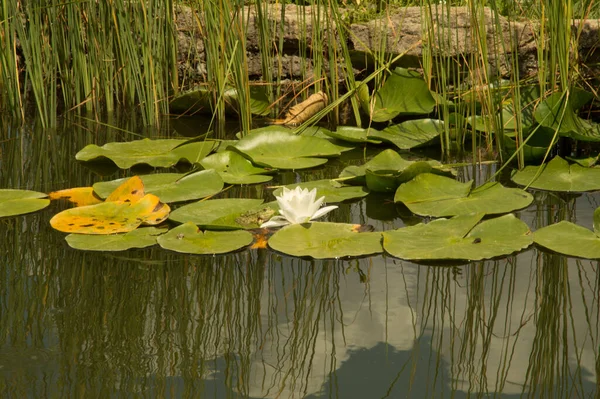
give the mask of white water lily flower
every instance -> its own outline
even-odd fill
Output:
[[[293,190],[284,187],[283,192],[281,196],[276,196],[280,209],[279,211],[280,215],[272,217],[269,221],[262,224],[261,227],[276,227],[291,224],[300,224],[305,223],[321,217],[333,210],[338,208],[338,206],[328,206],[320,208],[325,198],[324,196],[316,199],[317,188],[310,191],[307,189],[302,189],[298,186]]]

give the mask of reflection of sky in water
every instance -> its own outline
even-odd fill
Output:
[[[181,256],[157,249],[106,255],[67,249],[62,234],[49,230],[48,219],[58,206],[53,205],[45,211],[26,217],[0,221],[0,376],[0,392],[9,391],[13,397],[141,396],[152,397],[233,397],[236,392],[246,397],[313,398],[438,397],[500,392],[507,398],[534,391],[537,397],[594,396],[598,351],[598,263],[547,255],[533,248],[514,257],[457,267],[427,267],[380,256],[361,260],[313,262],[265,252],[212,258]],[[85,144],[59,137],[46,141],[26,141],[13,152],[2,142],[0,185],[44,191],[92,183],[99,178],[84,167],[73,167],[73,155]],[[534,230],[560,218],[591,228],[593,211],[600,203],[600,194],[584,194],[566,206],[558,196],[536,191],[534,204],[518,214]],[[420,221],[415,217],[389,218],[389,212],[397,209],[389,196],[371,195],[363,201],[342,205],[328,220],[372,224],[377,231],[393,229]],[[482,183],[490,174],[490,168],[465,168],[460,176]],[[302,178],[290,171],[279,179],[287,184]],[[55,154],[48,165],[40,164],[40,153]],[[262,195],[261,189],[250,187],[253,197]],[[90,139],[83,132],[72,137]],[[115,139],[99,137],[99,144]]]

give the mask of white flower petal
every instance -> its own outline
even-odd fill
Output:
[[[266,228],[277,227],[287,225],[291,223],[283,217],[279,216],[274,216],[268,221],[260,225],[261,228]]]
[[[317,219],[323,216],[333,210],[338,208],[338,206],[328,206],[321,208],[316,212],[312,215],[311,220]]]

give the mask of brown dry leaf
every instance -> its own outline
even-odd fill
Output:
[[[299,125],[323,109],[327,104],[328,100],[327,95],[323,92],[320,91],[313,94],[304,101],[290,108],[284,119],[278,120],[275,122],[276,124],[291,125]]]
[[[116,189],[107,197],[105,201],[108,202],[118,201],[123,202],[129,202],[133,203],[138,201],[144,197],[144,186],[142,181],[139,176],[134,176],[122,184]]]
[[[79,188],[74,188],[56,191],[49,193],[48,196],[51,200],[59,200],[63,199],[68,201],[72,203],[76,206],[81,206],[92,205],[97,204],[103,202],[100,198],[96,196],[92,187],[77,187]]]

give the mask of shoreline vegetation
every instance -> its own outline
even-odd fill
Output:
[[[59,114],[84,113],[102,121],[104,114],[123,109],[138,110],[145,125],[158,125],[164,115],[173,111],[172,100],[191,90],[200,90],[206,111],[213,116],[215,131],[221,131],[232,105],[243,135],[251,130],[257,117],[256,101],[268,104],[257,114],[276,120],[292,105],[307,99],[312,93],[324,92],[330,104],[307,123],[314,123],[325,117],[330,127],[345,124],[371,126],[374,121],[360,94],[373,104],[396,66],[418,71],[437,104],[432,114],[449,125],[486,136],[477,143],[503,149],[507,106],[513,119],[509,125],[519,149],[532,132],[526,117],[550,99],[551,111],[536,123],[560,133],[574,116],[592,125],[598,82],[599,4],[596,0],[450,1],[345,1],[331,0],[276,4],[259,0],[249,2],[226,0],[77,2],[66,3],[55,0],[36,2],[5,0],[0,8],[0,97],[2,112],[24,121],[31,105],[44,127],[56,126]],[[445,127],[441,150],[449,149],[453,134]],[[586,125],[586,136],[596,135],[591,141],[600,141],[600,128]],[[466,134],[460,134],[458,142],[464,147]]]

